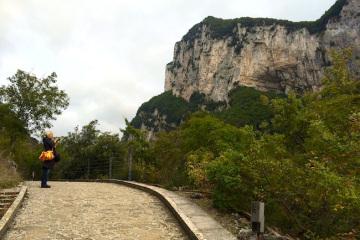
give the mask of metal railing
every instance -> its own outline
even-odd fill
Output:
[[[84,161],[77,162],[77,163],[70,167],[64,167],[66,168],[59,167],[58,170],[55,166],[54,173],[56,175],[61,175],[62,178],[69,179],[111,179],[115,178],[120,179],[131,179],[131,165],[126,157],[122,156],[113,156],[107,159],[92,159],[90,158]]]

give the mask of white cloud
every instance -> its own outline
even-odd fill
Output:
[[[54,131],[61,136],[78,125],[82,126],[94,119],[98,119],[102,130],[118,132],[119,128],[124,126],[124,117],[131,119],[139,106],[153,96],[163,92],[165,65],[172,60],[173,46],[191,27],[209,15],[225,18],[231,18],[244,16],[259,17],[269,17],[296,20],[313,20],[321,16],[336,0],[315,1],[311,0],[255,0],[251,1],[237,0],[152,0],[50,0],[0,0],[0,85],[7,83],[6,78],[14,74],[18,68],[32,72],[39,76],[44,76],[54,71],[58,74],[58,83],[71,97],[71,105],[58,119],[54,124]]]

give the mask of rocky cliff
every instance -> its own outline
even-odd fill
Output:
[[[325,68],[331,64],[329,49],[351,47],[353,51],[353,71],[360,76],[360,69],[356,68],[354,63],[360,60],[360,0],[338,0],[321,18],[312,22],[294,22],[264,18],[242,18],[226,20],[210,17],[205,18],[202,22],[195,25],[175,46],[173,61],[166,66],[165,92],[145,103],[140,107],[132,123],[135,127],[147,130],[151,139],[154,132],[173,129],[180,124],[187,115],[200,109],[213,112],[226,122],[239,126],[247,124],[257,126],[263,121],[269,118],[269,110],[260,103],[259,96],[264,95],[269,98],[279,97],[291,90],[302,92],[306,90],[317,90],[321,85],[321,80]]]
[[[353,47],[354,61],[360,59],[360,0],[338,0],[321,18],[313,22],[293,22],[281,20],[262,18],[244,18],[225,20],[212,17],[208,17],[191,29],[175,46],[173,61],[167,65],[166,72],[165,91],[171,91],[174,95],[179,96],[188,101],[195,92],[201,93],[213,101],[228,101],[228,95],[230,91],[238,86],[250,86],[262,91],[272,90],[287,93],[290,89],[301,92],[309,89],[315,90],[320,87],[324,68],[330,64],[329,49],[338,48]],[[359,75],[359,69],[352,68]]]

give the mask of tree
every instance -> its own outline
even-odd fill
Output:
[[[67,108],[69,104],[69,99],[67,95],[64,91],[59,89],[56,85],[57,77],[55,72],[44,78],[39,78],[32,74],[21,70],[18,70],[14,76],[8,78],[10,85],[6,86],[4,85],[0,87],[0,102],[8,104],[10,108],[25,125],[26,130],[30,133],[35,133],[52,126],[50,121],[56,119],[56,115],[61,114],[63,110]]]
[[[133,178],[139,181],[143,181],[146,179],[153,181],[155,174],[153,170],[154,169],[151,154],[149,150],[150,145],[148,141],[146,140],[146,136],[145,132],[139,129],[134,128],[129,121],[125,118],[126,128],[120,130],[123,134],[123,140],[126,141],[125,146],[127,149],[127,156],[129,160],[128,164]]]
[[[21,138],[25,136],[26,134],[26,130],[22,121],[20,121],[17,117],[10,109],[8,105],[0,103],[0,132],[2,137],[8,137],[12,140],[9,142],[14,143],[17,138]]]
[[[121,142],[118,134],[113,134],[106,132],[102,132],[97,129],[98,121],[94,120],[81,128],[81,131],[77,126],[73,132],[69,132],[67,136],[63,138],[62,142],[56,150],[62,155],[62,159],[57,167],[56,173],[58,178],[78,179],[81,178],[101,178],[109,175],[109,169],[110,159],[112,162],[112,170],[113,176],[123,177],[123,168],[125,168],[123,163],[124,149],[123,145]]]

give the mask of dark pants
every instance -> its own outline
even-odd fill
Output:
[[[50,169],[45,167],[43,167],[42,170],[41,184],[42,188],[43,186],[47,186],[48,176],[49,178]]]

